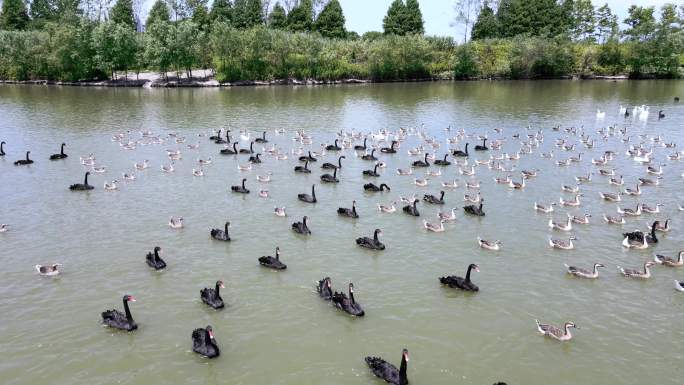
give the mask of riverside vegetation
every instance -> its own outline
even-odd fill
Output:
[[[311,0],[287,1],[288,7],[261,0],[216,0],[209,6],[206,0],[158,0],[149,12],[143,29],[132,0],[119,0],[107,11],[88,0],[34,0],[27,6],[23,0],[4,0],[0,20],[0,79],[80,81],[128,78],[143,71],[184,73],[191,79],[193,69],[210,69],[220,83],[248,80],[307,79],[327,81],[355,78],[382,81],[422,79],[458,79],[503,78],[521,79],[605,75],[628,75],[633,78],[653,77],[675,78],[680,76],[684,62],[684,7],[668,3],[660,8],[631,6],[621,31],[617,18],[607,5],[596,7],[588,0],[502,0],[498,1],[458,0],[456,21],[465,25],[465,42],[458,45],[452,37],[424,36],[424,20],[417,0],[394,0],[383,20],[384,32],[368,32],[362,36],[345,30],[343,10],[337,0]],[[445,11],[453,9],[445,3]]]

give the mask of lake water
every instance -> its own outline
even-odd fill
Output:
[[[672,255],[684,248],[682,230],[682,163],[668,160],[667,155],[682,149],[684,110],[672,97],[684,95],[684,81],[605,82],[539,81],[213,89],[108,89],[0,86],[0,136],[8,156],[0,159],[0,222],[11,226],[0,238],[2,268],[0,275],[0,384],[381,384],[362,362],[365,355],[379,355],[398,366],[402,347],[410,351],[408,375],[412,384],[491,384],[497,381],[526,385],[569,384],[681,384],[684,294],[674,291],[673,278],[684,280],[684,269],[654,266],[652,279],[640,281],[619,276],[616,265],[637,268],[655,252]],[[408,135],[397,155],[378,155],[387,165],[380,178],[363,178],[360,172],[373,166],[348,149],[338,185],[319,185],[320,164],[337,160],[334,152],[322,156],[310,175],[293,174],[296,158],[290,151],[301,147],[320,151],[320,143],[331,143],[338,130],[370,132],[418,127],[442,144],[436,155],[478,140],[470,137],[452,146],[445,142],[459,130],[506,140],[502,150],[471,154],[471,161],[521,148],[514,136],[543,131],[544,141],[534,153],[504,164],[517,169],[540,170],[521,192],[494,183],[492,178],[506,174],[476,166],[487,215],[483,219],[463,215],[464,178],[453,164],[423,187],[415,187],[413,178],[425,175],[398,176],[395,170],[417,159],[406,152],[422,143],[418,135]],[[576,225],[570,234],[548,228],[549,214],[534,213],[533,201],[548,203],[570,195],[560,191],[561,184],[575,184],[574,177],[598,169],[589,162],[609,149],[618,154],[607,168],[615,167],[631,189],[646,168],[626,156],[621,134],[603,140],[595,131],[610,124],[628,128],[632,144],[659,135],[680,145],[675,149],[655,147],[653,165],[666,164],[661,185],[645,188],[642,197],[625,197],[620,206],[663,203],[662,214],[643,214],[622,226],[606,225],[601,214],[617,215],[616,204],[599,200],[598,191],[618,191],[601,175],[584,185],[581,208],[558,208],[552,217],[561,220],[567,212],[592,214],[591,225]],[[222,156],[204,134],[225,125],[257,134],[266,129],[271,143],[290,156],[282,162],[268,155],[248,173],[236,168],[247,163],[247,156]],[[420,219],[400,213],[382,214],[375,207],[415,193],[440,193],[442,181],[460,180],[458,189],[446,192],[444,208],[419,203]],[[318,298],[313,283],[328,275],[338,291],[354,282],[356,300],[365,307],[366,317],[352,318]],[[620,233],[671,217],[673,229],[655,246],[639,252],[622,248]],[[102,327],[100,312],[121,307],[123,293],[138,298],[130,307],[140,329],[130,334]],[[187,143],[139,146],[127,152],[110,138],[129,129],[134,140],[143,128],[165,139],[171,132],[187,138]],[[209,361],[191,352],[191,331],[211,324],[223,355]],[[468,263],[478,263],[482,272],[472,274],[481,291],[473,295],[439,286],[438,276],[464,273]],[[533,319],[558,325],[572,319],[580,328],[571,342],[562,343],[538,336]],[[93,152],[106,173],[91,175],[92,193],[70,192],[68,186],[82,181],[84,169],[78,158]],[[228,306],[217,313],[201,303],[198,291],[221,278],[227,284],[222,294]],[[436,222],[437,211],[457,207],[457,220],[442,233],[426,233],[421,220]],[[103,182],[116,179],[146,158],[152,166],[114,192],[103,191]],[[606,265],[597,281],[568,278],[563,263],[589,268],[596,261]],[[386,251],[372,252],[357,247],[354,239],[371,235],[374,228],[382,229]],[[162,246],[168,269],[158,274],[147,267],[143,256],[156,245]],[[277,273],[259,266],[257,257],[272,254],[278,245],[288,270]],[[620,117],[618,106],[650,105],[650,116],[646,122]],[[56,278],[39,277],[32,266],[53,261],[63,263],[63,274]],[[551,127],[580,127],[597,142],[593,150],[582,147],[579,137]],[[572,234],[578,237],[574,251],[551,250],[547,237],[566,238]],[[221,226],[230,219],[232,243],[211,241],[208,230]],[[170,163],[164,150],[179,148],[183,152],[173,174],[162,174],[159,165]],[[289,227],[308,214],[313,236],[297,237]],[[355,221],[338,217],[336,207],[349,207],[355,198],[361,218]],[[476,237],[504,242],[499,253],[478,248]],[[213,158],[202,179],[191,175],[197,158]],[[319,204],[297,202],[297,193],[308,192],[316,182]],[[391,185],[391,192],[365,193],[362,184],[371,181]],[[69,159],[53,163],[46,159],[65,141]],[[252,193],[245,196],[228,191],[245,176]],[[314,137],[310,147],[292,140],[296,130],[304,130]],[[553,146],[556,139],[567,137],[578,149],[567,153]],[[582,162],[561,168],[554,161],[584,152]],[[186,228],[174,231],[166,225],[171,215],[184,216]],[[20,167],[11,165],[29,149],[37,163]],[[288,218],[273,216],[275,206],[287,206]],[[272,172],[272,183],[256,183],[256,176]],[[540,158],[540,153],[555,150],[554,160]],[[272,195],[265,200],[255,193],[263,187]],[[607,112],[604,120],[596,121],[597,108]],[[185,146],[200,141],[199,151]],[[658,110],[664,110],[666,118],[658,121]]]

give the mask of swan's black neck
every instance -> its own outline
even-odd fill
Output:
[[[154,259],[155,261],[159,261],[160,258],[158,253],[158,249],[156,247],[154,250]]]
[[[338,147],[338,139],[335,139],[334,142],[334,147]]]
[[[216,297],[220,297],[220,282],[217,281],[215,287]]]
[[[356,205],[354,202],[352,206],[352,211],[355,216],[357,213],[356,209]]]
[[[657,221],[652,224],[651,232],[651,236],[656,243],[657,241],[656,232],[655,232],[657,224]]]
[[[413,203],[413,209],[415,210],[417,206],[418,201],[416,200],[414,200]]]
[[[237,141],[233,143],[233,150],[236,154],[237,153]]]
[[[374,241],[377,243],[379,241],[378,236],[379,231],[377,230],[375,230],[374,233]]]
[[[470,276],[472,268],[472,266],[469,266],[467,270],[467,272],[465,280],[466,282],[470,282]]]
[[[275,259],[279,261],[279,249],[276,249],[275,255]]]
[[[229,222],[226,222],[224,227],[224,231],[227,238],[228,236],[228,232]]]
[[[465,148],[465,154],[468,155],[468,149],[469,143],[466,143]]]
[[[426,163],[428,162],[428,155],[430,154],[426,153],[424,157],[425,164]]]
[[[370,156],[371,155],[372,158],[374,156],[374,152],[377,150],[373,149],[371,152]]]
[[[27,152],[26,155],[26,161],[29,161],[30,160],[29,157],[30,152]]]
[[[481,200],[479,207],[479,211],[481,212],[483,207],[483,204]]]
[[[441,191],[440,198],[439,200],[442,201],[444,197],[445,193],[444,191]]]
[[[338,159],[338,168],[342,168],[341,161],[342,158],[341,155]]]
[[[245,184],[246,182],[244,178],[242,181],[242,189],[245,189]]]
[[[4,146],[5,142],[1,142],[0,145],[0,155],[5,155],[4,148]]]
[[[312,198],[316,199],[315,198],[315,185],[312,185]]]
[[[123,300],[123,304],[125,312],[126,317],[129,322],[133,321],[132,317],[128,304],[128,302],[127,298],[124,298]]]
[[[393,149],[394,149],[394,148],[397,143],[396,141],[392,141],[391,143],[391,147],[389,148]]]
[[[364,138],[364,142],[363,147],[365,148],[366,147],[367,139],[368,138]]]
[[[406,358],[404,354],[402,354],[402,358],[400,366],[399,375],[399,383],[400,385],[404,385],[408,384],[407,375],[407,363]]]
[[[337,167],[336,169],[335,167],[334,172],[333,178],[336,178]]]
[[[388,188],[389,190],[389,187],[385,184],[384,183],[380,185],[380,189],[382,192],[384,188]]]
[[[446,162],[448,154],[445,154],[444,157],[443,161],[444,159],[444,162]]]
[[[64,149],[65,145],[63,144],[62,143],[61,148],[60,154],[63,155],[64,155]]]
[[[88,178],[89,174],[87,173],[86,172],[84,179],[84,185],[88,185]]]
[[[355,300],[353,292],[353,290],[350,286],[349,290],[349,294],[350,300],[352,304],[355,304]]]
[[[265,141],[266,137],[266,133],[265,130],[262,134],[262,139],[264,139]]]
[[[372,172],[377,173],[378,164],[377,163],[374,167],[374,171]]]
[[[254,142],[251,142],[250,145],[250,152],[253,152],[253,146]]]
[[[257,160],[261,160],[259,159],[261,154],[259,153],[257,153],[255,157]]]

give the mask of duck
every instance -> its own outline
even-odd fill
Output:
[[[502,244],[503,243],[499,240],[491,241],[482,239],[478,235],[477,240],[480,247],[485,249],[495,251],[499,251]]]
[[[373,177],[379,177],[380,175],[377,171],[379,164],[376,164],[373,170],[364,170],[362,173],[362,175]]]
[[[384,183],[383,183],[379,186],[376,185],[372,183],[368,183],[363,185],[363,187],[365,191],[376,192],[383,192],[385,188],[387,191],[391,191],[390,187]]]
[[[64,153],[64,147],[67,145],[64,143],[62,143],[60,153],[55,154],[51,155],[49,159],[52,160],[57,160],[64,159],[68,157],[68,155]]]
[[[572,322],[566,322],[562,329],[555,326],[546,324],[542,324],[537,320],[535,320],[539,333],[545,336],[555,339],[559,341],[568,341],[572,339],[572,335],[569,329],[578,327]]]
[[[378,357],[365,357],[365,361],[375,376],[386,381],[388,383],[396,385],[408,385],[409,382],[407,376],[407,364],[409,360],[409,354],[407,349],[403,349],[401,362],[399,370],[393,365]]]
[[[434,164],[437,165],[442,166],[446,166],[451,165],[451,162],[447,161],[447,157],[450,155],[448,153],[444,155],[443,159],[439,159],[434,161]]]
[[[145,170],[146,169],[150,167],[149,162],[149,160],[145,160],[141,163],[134,163],[134,168],[139,171]]]
[[[367,148],[366,144],[367,142],[367,136],[364,140],[363,145],[356,145],[354,146],[354,150],[359,151],[365,151]]]
[[[418,160],[413,162],[412,165],[414,167],[429,167],[430,165],[429,161],[428,163],[428,158],[429,154],[427,152],[424,157],[424,160]]]
[[[286,211],[286,207],[282,206],[284,207],[274,207],[274,214],[277,216],[282,217],[286,217],[287,215]]]
[[[318,281],[317,290],[317,291],[322,299],[326,301],[331,301],[333,296],[333,294],[331,282],[331,278],[330,277],[326,277],[321,280]]]
[[[309,151],[307,156],[300,156],[298,159],[303,162],[316,162],[317,160],[316,158],[312,156],[311,151]]]
[[[444,222],[445,221],[440,219],[439,224],[439,225],[427,222],[426,220],[423,220],[423,225],[426,230],[432,232],[445,232]]]
[[[475,170],[474,165],[471,165],[469,169],[465,169],[461,167],[459,167],[459,170],[458,170],[461,175],[470,176],[474,176],[475,174]]]
[[[338,139],[335,139],[333,145],[327,145],[325,148],[326,150],[331,151],[338,151],[342,150],[342,148],[338,146]]]
[[[9,225],[7,224],[0,224],[0,233],[3,233],[8,231],[9,229]]]
[[[397,174],[401,176],[405,176],[412,175],[413,173],[413,169],[411,168],[407,169],[397,169]]]
[[[572,223],[581,224],[589,224],[589,218],[593,217],[591,215],[591,214],[586,213],[582,216],[576,216],[574,215],[570,216]]]
[[[268,198],[269,196],[269,190],[265,189],[260,189],[257,194],[261,198]]]
[[[27,150],[25,159],[18,160],[14,162],[15,167],[16,166],[23,165],[29,165],[34,163],[34,161],[29,158],[31,152]]]
[[[574,248],[574,246],[573,241],[578,239],[574,236],[570,236],[568,240],[555,239],[549,238],[549,245],[553,248],[564,250],[570,250]]]
[[[161,251],[161,247],[156,246],[152,252],[148,252],[146,256],[146,262],[148,265],[156,270],[161,270],[166,268],[167,266],[165,262],[159,255]]]
[[[561,191],[575,194],[579,193],[579,184],[578,184],[575,186],[562,185],[561,187]]]
[[[258,153],[254,155],[249,157],[248,161],[251,163],[257,164],[262,163],[262,162],[260,158],[261,154],[259,153]]]
[[[241,185],[237,185],[231,186],[231,191],[235,193],[248,194],[250,193],[250,190],[245,187],[245,184],[247,180],[248,179],[244,178],[243,177]]]
[[[194,169],[193,167],[192,171],[192,175],[196,177],[203,177],[205,175],[202,168],[198,169]]]
[[[136,330],[138,326],[134,320],[129,309],[128,302],[136,302],[136,299],[130,295],[123,295],[123,303],[125,314],[115,309],[105,311],[101,313],[103,323],[108,326],[117,329],[131,331]]]
[[[104,183],[103,187],[105,191],[114,191],[118,189],[118,180],[114,180],[110,182],[104,182]]]
[[[640,186],[641,185],[637,184],[635,189],[627,188],[624,190],[623,194],[631,196],[637,196],[641,195],[642,191],[640,190]]]
[[[385,250],[385,245],[379,241],[378,236],[383,232],[379,229],[375,229],[373,234],[373,238],[367,237],[360,237],[356,239],[356,244],[362,247],[375,250]]]
[[[509,187],[514,189],[521,190],[525,188],[526,186],[525,182],[525,178],[522,178],[522,179],[521,183],[515,182],[511,180],[509,183]]]
[[[232,148],[232,149],[228,147],[220,150],[220,154],[225,155],[237,155],[238,153],[237,146],[238,142],[237,141],[233,143]]]
[[[263,256],[258,259],[259,263],[263,266],[269,268],[277,270],[284,270],[288,267],[283,263],[279,259],[280,254],[280,250],[277,246],[275,252],[275,257],[269,256]]]
[[[392,213],[396,212],[395,202],[392,202],[392,204],[390,206],[382,205],[378,203],[377,206],[379,211],[385,213]]]
[[[193,352],[210,359],[218,357],[220,354],[220,350],[214,336],[212,327],[209,325],[205,328],[197,328],[192,332]]]
[[[348,288],[349,292],[349,297],[345,294],[341,292],[339,293],[337,292],[333,293],[332,300],[333,303],[337,308],[342,310],[351,315],[360,317],[366,315],[361,305],[356,302],[354,296],[354,287],[352,283],[350,283]]]
[[[456,189],[458,186],[457,180],[455,180],[451,182],[442,182],[442,187],[449,189]]]
[[[230,222],[225,222],[224,228],[223,230],[214,228],[215,229],[211,229],[210,234],[211,238],[215,240],[227,242],[232,240],[231,239],[228,230],[230,226]]]
[[[620,198],[621,193],[601,192],[599,192],[599,196],[604,200],[611,202],[617,202],[621,201],[621,196]]]
[[[660,179],[662,179],[661,177],[657,177],[659,178],[655,180],[647,178],[638,178],[639,184],[647,186],[656,186],[660,184]]]
[[[183,219],[184,221],[183,217],[177,217],[171,216],[169,221],[168,224],[172,229],[182,229],[184,226]]]
[[[337,210],[338,215],[351,218],[359,218],[359,216],[356,209],[356,203],[355,199],[352,203],[352,209],[340,207]]]
[[[403,212],[409,215],[416,217],[420,216],[420,214],[417,208],[417,203],[419,202],[415,199],[412,203],[403,207]]]
[[[575,176],[575,179],[577,183],[584,183],[591,182],[591,177],[592,173],[590,171],[585,178],[585,176]]]
[[[418,178],[414,179],[414,185],[421,187],[424,187],[428,185],[428,179]]]
[[[174,170],[173,162],[170,163],[172,164],[166,165],[162,165],[160,166],[160,170],[164,173],[170,173],[174,172],[175,168]],[[96,170],[95,166],[94,168],[93,166],[93,171],[97,172],[101,172],[97,170]]]
[[[433,204],[442,205],[445,203],[444,198],[445,193],[444,191],[440,191],[440,196],[438,199],[435,195],[429,194],[424,195],[423,200],[427,203]]]
[[[552,203],[548,205],[543,205],[536,202],[534,202],[534,210],[537,211],[545,213],[552,213],[554,210],[555,203]]]
[[[469,143],[466,143],[465,147],[465,151],[457,150],[456,150],[452,152],[452,156],[457,157],[467,157],[469,156],[468,149]]]
[[[658,254],[654,255],[654,261],[659,264],[670,267],[678,267],[684,265],[684,251],[680,251],[676,260],[673,258]]]
[[[572,229],[572,221],[570,215],[569,216],[568,214],[566,223],[555,222],[551,217],[549,220],[548,225],[551,229],[563,231],[571,231]]]
[[[605,117],[605,111],[603,111],[597,110],[596,115],[596,119],[599,120],[603,120]]]
[[[207,304],[214,309],[222,309],[225,305],[223,300],[220,294],[220,288],[226,288],[222,280],[218,280],[215,284],[215,288],[204,288],[200,290],[200,297],[203,303]]]
[[[457,276],[452,276],[442,277],[438,279],[443,284],[447,285],[451,288],[457,288],[466,291],[470,291],[475,292],[479,291],[479,287],[473,283],[470,279],[470,275],[472,270],[479,272],[479,266],[475,264],[470,264],[467,269],[467,271],[465,279],[461,277]]]
[[[634,269],[628,269],[618,266],[618,270],[622,273],[623,276],[631,278],[647,279],[651,277],[650,267],[656,264],[650,261],[646,261],[643,266],[643,271],[638,270]]]
[[[306,203],[317,203],[317,199],[315,193],[315,185],[312,185],[311,191],[311,195],[304,193],[302,193],[298,194],[298,200],[299,200]]]
[[[478,191],[476,195],[466,194],[463,195],[463,200],[466,202],[474,203],[478,203],[481,201],[482,197],[481,198],[481,193]]]
[[[335,165],[331,163],[325,163],[320,167],[323,169],[341,169],[342,167],[341,161],[342,159],[346,159],[346,156],[343,155],[338,157],[338,163],[339,164]]]
[[[53,264],[39,265],[35,265],[35,268],[39,275],[44,276],[55,276],[60,274],[59,268],[64,265],[57,263],[51,263]]]
[[[468,214],[476,216],[485,216],[485,212],[483,210],[483,205],[484,199],[481,199],[479,205],[479,206],[474,204],[472,205],[468,205],[463,207],[464,211]]]
[[[674,280],[675,286],[675,290],[679,291],[680,292],[684,292],[684,281],[682,281]]]
[[[499,177],[495,177],[493,178],[495,183],[498,184],[504,184],[508,185],[511,181],[511,177],[512,176],[508,175],[507,176],[503,178]]]
[[[473,148],[477,151],[485,151],[490,149],[486,146],[486,144],[487,138],[483,138],[483,144],[481,145],[477,145]]]
[[[395,140],[393,140],[390,145],[390,147],[384,147],[379,150],[383,153],[393,154],[397,152],[395,148],[395,146],[399,143]]]
[[[294,171],[298,173],[311,173],[311,171],[308,167],[309,160],[305,161],[305,165],[303,166],[296,166],[294,167]]]
[[[253,140],[257,143],[268,143],[268,140],[266,138],[266,131],[263,131],[262,133],[262,137],[258,138],[260,137],[255,138],[255,140]]]
[[[662,205],[664,204],[657,203],[654,208],[644,203],[642,203],[641,206],[641,208],[644,213],[655,214],[660,213],[660,207],[664,206]]]
[[[74,184],[70,185],[69,189],[73,191],[82,191],[93,190],[94,186],[88,184],[88,177],[90,174],[90,172],[86,172],[85,175],[83,184]]]
[[[270,175],[263,175],[265,176],[259,175],[257,175],[256,178],[257,181],[263,183],[267,183],[271,182],[271,173],[268,174]]]
[[[249,150],[245,149],[240,149],[239,152],[241,154],[252,154],[254,153],[253,149],[254,141],[250,142],[250,146]]]
[[[310,235],[311,233],[307,223],[308,217],[304,216],[301,222],[296,222],[291,225],[292,230],[297,233],[299,234],[306,235]]]
[[[320,176],[320,180],[324,183],[339,183],[339,179],[336,177],[337,169],[336,167],[334,170],[333,168],[333,175],[327,174],[327,173]]]
[[[599,276],[598,271],[599,266],[600,268],[606,267],[600,263],[594,263],[592,272],[586,269],[568,265],[564,264],[567,270],[568,274],[580,278],[593,279],[597,279]]]
[[[615,217],[604,214],[603,217],[604,220],[609,224],[621,224],[619,225],[625,224],[625,221],[623,217]]]
[[[617,213],[622,215],[631,216],[640,216],[642,213],[642,206],[641,204],[637,204],[636,209],[625,208],[617,207]]]
[[[372,161],[376,161],[377,159],[374,155],[374,154],[376,150],[374,149],[373,149],[370,154],[365,154],[362,156],[361,157],[362,160]]]
[[[663,223],[659,221],[653,222],[655,223],[657,222],[655,229],[656,231],[663,232],[669,232],[671,228],[670,227],[669,222],[670,224],[670,219],[668,219]]]

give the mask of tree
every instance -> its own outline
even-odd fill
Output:
[[[58,19],[75,21],[78,16],[82,14],[81,10],[79,8],[81,0],[56,0],[56,15]]]
[[[313,5],[312,0],[301,0],[297,6],[296,6],[288,13],[287,18],[288,29],[292,31],[311,31],[313,28]]]
[[[278,29],[286,29],[287,25],[287,15],[285,9],[277,1],[268,17],[268,24],[271,28]]]
[[[186,18],[189,14],[189,10],[187,2],[184,0],[166,0],[168,7],[173,15],[173,20],[177,22]]]
[[[575,40],[593,41],[595,38],[596,25],[595,10],[590,0],[575,0],[573,6],[572,14],[573,22],[573,27],[571,32]]]
[[[248,29],[254,27],[254,26],[263,24],[264,20],[263,11],[263,5],[261,0],[235,0],[233,6],[232,20],[234,26],[240,29]]]
[[[405,26],[406,33],[415,34],[424,34],[424,22],[421,11],[419,5],[418,0],[406,0],[406,28]]]
[[[213,0],[212,7],[210,13],[210,19],[214,22],[222,21],[223,22],[227,22],[231,21],[232,17],[232,5],[229,0]]]
[[[404,35],[406,30],[405,28],[406,18],[406,7],[403,0],[394,0],[391,4],[386,15],[383,20],[383,28],[385,34]]]
[[[187,2],[189,10],[192,16],[192,20],[200,30],[205,31],[208,29],[210,22],[210,18],[207,5],[207,0],[188,0]]]
[[[25,29],[29,21],[28,11],[23,0],[4,0],[2,6],[0,17],[0,29],[11,30],[21,30]]]
[[[628,9],[628,17],[623,21],[630,28],[624,31],[624,35],[633,41],[645,41],[655,32],[656,26],[656,21],[654,15],[655,7],[644,7],[633,5]]]
[[[148,17],[146,21],[146,25],[148,28],[153,24],[160,21],[163,22],[168,22],[170,19],[170,14],[169,9],[166,3],[162,0],[157,0],[153,5],[149,13]]]
[[[345,19],[342,8],[338,0],[331,0],[323,9],[318,16],[315,23],[315,30],[321,33],[323,36],[331,38],[343,38],[346,36],[345,23]]]
[[[472,27],[471,38],[473,40],[477,40],[495,38],[499,36],[499,24],[493,9],[489,6],[489,1],[485,0],[476,20]]]
[[[677,6],[671,3],[665,3],[661,8],[661,14],[659,26],[659,30],[667,34],[679,32],[681,29],[681,21],[677,13]],[[684,4],[682,7],[684,8]]]
[[[40,28],[45,22],[56,19],[56,6],[54,0],[35,0],[31,3],[30,12],[30,16],[34,24],[35,24]]]
[[[110,19],[114,22],[119,24],[126,25],[130,28],[135,31],[136,29],[136,23],[134,14],[133,9],[133,4],[132,0],[117,0],[117,1],[110,11]]]
[[[464,44],[468,39],[468,29],[475,21],[477,16],[479,20],[478,10],[486,4],[482,4],[482,0],[457,0],[453,7],[456,12],[456,15],[451,25],[456,26],[462,24],[464,25]],[[490,7],[489,9],[493,16],[493,12]]]
[[[535,36],[551,37],[563,33],[567,32],[567,27],[570,22],[569,18],[561,5],[554,0],[501,0],[497,12],[497,19],[499,20],[501,37],[513,37],[524,34]]]
[[[600,43],[604,43],[608,41],[611,37],[616,37],[618,33],[618,25],[617,16],[613,14],[610,8],[607,3],[597,9],[596,14],[597,25],[596,28]]]

